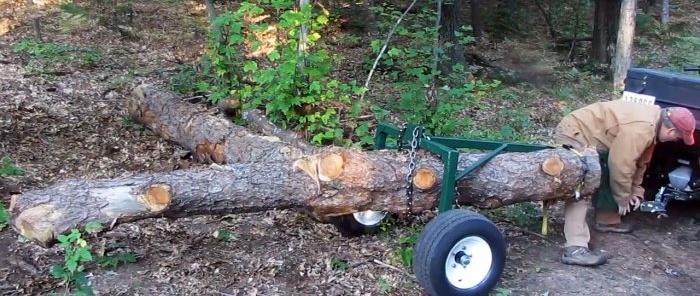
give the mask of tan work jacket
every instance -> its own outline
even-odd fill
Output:
[[[607,151],[610,174],[610,183],[614,198],[618,204],[628,203],[630,195],[643,196],[644,190],[641,186],[644,174],[651,159],[652,153],[657,141],[658,126],[661,111],[661,107],[617,100],[595,103],[574,111],[566,116],[565,120],[573,121],[580,127],[581,135],[589,147],[594,147],[599,151]]]

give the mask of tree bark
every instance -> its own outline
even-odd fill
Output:
[[[661,23],[664,24],[664,25],[669,23],[670,21],[670,1],[668,0],[663,0],[662,4]]]
[[[624,89],[624,82],[631,63],[631,54],[633,46],[633,41],[635,28],[636,6],[636,0],[622,0],[620,15],[620,20],[616,45],[615,56],[613,63],[613,85],[614,89],[620,91]]]
[[[91,221],[109,225],[156,217],[176,218],[195,215],[217,215],[281,209],[296,209],[307,211],[315,218],[343,215],[366,210],[384,211],[400,214],[417,214],[437,207],[444,166],[441,160],[428,152],[419,150],[416,172],[412,181],[415,186],[411,206],[407,203],[405,177],[409,171],[407,155],[393,150],[364,151],[338,147],[319,148],[312,153],[289,153],[298,149],[273,137],[258,136],[221,118],[209,115],[172,97],[169,93],[142,86],[136,89],[129,100],[129,109],[135,114],[148,114],[133,118],[160,135],[195,150],[212,143],[225,143],[217,157],[208,157],[210,161],[229,161],[226,165],[212,164],[210,168],[200,168],[163,173],[141,174],[111,179],[69,179],[32,192],[12,196],[10,207],[12,227],[23,236],[45,247],[51,247],[57,236]],[[573,196],[575,188],[583,181],[580,191],[583,196],[590,196],[599,185],[601,174],[597,153],[593,150],[586,150],[581,158],[566,149],[554,148],[528,153],[502,153],[455,184],[457,204],[484,208],[493,208],[526,201],[565,199]],[[465,154],[460,154],[458,168],[463,169],[477,161],[483,154]],[[159,106],[157,115],[145,106]],[[258,150],[269,152],[264,158]]]
[[[595,6],[594,21],[592,51],[592,56],[594,60],[600,63],[608,65],[611,63],[612,57],[612,50],[616,43],[617,30],[619,13],[621,4],[620,0],[595,0]]]
[[[484,23],[482,17],[484,13],[483,4],[481,0],[471,0],[471,21],[473,32],[473,37],[479,41],[483,37],[484,33]],[[455,10],[451,13],[455,13],[459,14],[459,10]],[[455,1],[465,1],[463,0],[452,0]],[[462,7],[455,7],[455,9],[460,8]]]
[[[31,12],[32,16],[32,27],[34,31],[35,38],[37,42],[43,42],[43,39],[41,31],[41,25],[40,14],[38,13],[38,9],[33,0],[28,0],[26,1],[27,7]]]
[[[441,16],[441,25],[439,31],[439,36],[441,44],[452,43],[451,47],[445,49],[445,53],[448,59],[441,62],[439,66],[442,73],[448,74],[452,72],[453,65],[460,64],[466,67],[467,63],[464,47],[459,43],[455,32],[459,30],[465,23],[464,18],[461,13],[464,0],[451,0],[442,3]],[[481,34],[479,37],[483,36],[483,28],[481,32],[477,32],[477,28],[472,24],[473,31],[475,38],[477,34]]]
[[[215,5],[213,0],[204,0],[208,18],[210,23],[210,30],[214,35],[216,39],[218,44],[223,45],[225,44],[219,27],[216,23],[217,14]]]

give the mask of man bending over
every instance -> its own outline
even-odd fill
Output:
[[[679,107],[663,108],[656,106],[618,100],[595,103],[574,111],[563,118],[555,129],[555,142],[559,145],[568,145],[580,151],[586,148],[595,148],[600,155],[602,172],[601,184],[594,197],[590,196],[567,200],[565,204],[565,216],[564,233],[566,241],[562,258],[562,263],[586,266],[596,266],[606,263],[607,257],[603,254],[589,250],[590,233],[586,220],[587,209],[592,200],[595,210],[595,229],[602,232],[628,233],[632,231],[631,225],[622,221],[622,217],[631,211],[630,206],[634,206],[634,210],[638,209],[644,197],[644,189],[641,184],[655,145],[659,142],[683,140],[687,145],[693,145],[696,121],[693,115],[688,109]]]

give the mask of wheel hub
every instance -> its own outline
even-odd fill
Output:
[[[353,213],[355,220],[361,224],[370,226],[378,224],[379,222],[385,218],[386,214],[385,212],[374,211],[368,210],[369,211],[365,211]]]
[[[486,241],[480,237],[476,236],[469,236],[462,239],[455,244],[448,255],[445,262],[445,273],[448,280],[451,284],[460,289],[468,289],[476,286],[484,280],[488,275],[492,265],[493,257],[492,250]]]

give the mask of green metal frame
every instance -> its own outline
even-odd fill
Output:
[[[472,140],[457,138],[433,136],[419,138],[418,144],[418,148],[424,149],[432,153],[439,155],[444,165],[444,174],[440,192],[440,197],[438,209],[439,213],[452,209],[454,202],[454,195],[456,182],[468,175],[475,170],[484,165],[494,157],[502,152],[531,152],[545,149],[554,148],[552,146],[512,143],[481,140]],[[376,130],[374,144],[375,149],[383,149],[392,148],[397,149],[400,147],[386,147],[386,140],[388,136],[393,136],[398,138],[402,130],[397,127],[387,123],[379,123]],[[466,149],[491,150],[478,160],[463,170],[458,170],[459,151],[456,149]],[[405,145],[412,140],[412,132],[417,125],[413,124],[407,124],[403,134],[400,138],[402,143],[397,144],[402,148],[410,147]]]

